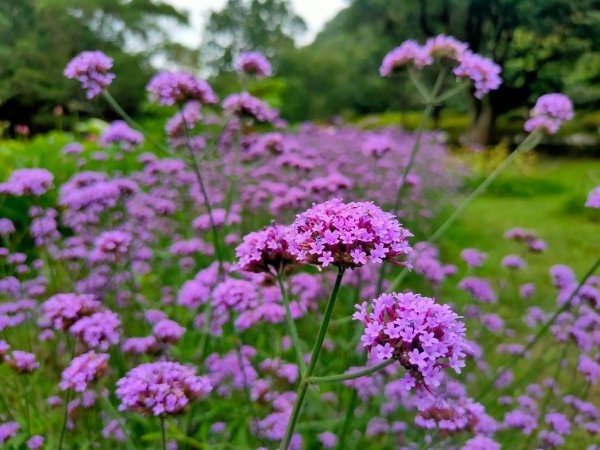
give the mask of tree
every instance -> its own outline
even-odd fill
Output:
[[[51,113],[54,106],[66,104],[74,99],[83,99],[83,93],[77,84],[63,77],[62,71],[70,59],[83,50],[102,50],[115,59],[115,70],[118,76],[111,90],[121,103],[134,111],[144,97],[144,86],[153,70],[147,61],[151,54],[161,50],[162,46],[155,43],[168,42],[162,26],[169,20],[184,24],[187,18],[168,5],[150,0],[4,0],[0,4],[0,119],[9,120],[15,123],[32,123],[40,128],[45,128],[52,124]],[[125,47],[144,48],[154,45],[153,52],[146,51],[126,52]],[[94,112],[102,112],[99,102],[93,102]]]
[[[206,65],[215,71],[231,71],[234,58],[242,51],[260,51],[274,61],[276,66],[278,56],[294,48],[294,35],[305,30],[306,26],[303,20],[293,12],[289,0],[229,0],[221,11],[214,11],[210,14],[208,22],[203,34],[203,42],[201,50],[203,61]]]

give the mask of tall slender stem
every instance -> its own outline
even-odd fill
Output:
[[[62,427],[60,436],[59,441],[58,450],[62,450],[62,447],[68,419],[68,406],[70,401],[71,395],[71,389],[67,389],[66,397],[65,399],[64,410]]]
[[[160,418],[160,426],[161,430],[162,442],[163,450],[167,450],[166,430],[165,429],[165,420],[163,415],[161,415]]]
[[[296,354],[299,368],[302,375],[306,370],[306,366],[304,360],[304,354],[302,348],[302,346],[294,320],[291,313],[289,297],[288,293],[283,281],[282,269],[279,269],[276,277],[280,288],[282,299],[285,309],[286,320],[288,328]]]
[[[447,231],[465,211],[470,204],[486,190],[489,186],[500,174],[518,155],[527,151],[535,147],[540,141],[543,133],[539,130],[534,130],[498,167],[483,180],[480,184],[454,211],[444,222],[426,241],[431,243],[436,241],[444,235]],[[388,289],[388,292],[395,291],[408,273],[408,269],[404,268],[395,278]]]
[[[331,319],[336,300],[341,284],[344,273],[344,269],[340,268],[337,275],[333,289],[325,310],[324,315],[312,352],[309,364],[297,390],[297,394],[293,409],[289,419],[284,437],[281,442],[280,450],[287,450],[291,440],[302,408],[309,384],[308,380],[312,375],[317,363],[322,347],[323,342]]]
[[[341,430],[339,434],[339,439],[336,448],[340,450],[344,450],[344,446],[346,437],[350,429],[351,424],[353,419],[357,403],[358,395],[356,389],[352,389],[351,396],[345,415],[343,424]]]

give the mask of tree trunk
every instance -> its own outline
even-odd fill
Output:
[[[491,143],[493,138],[495,128],[496,114],[492,104],[487,100],[479,103],[475,107],[469,127],[461,140],[464,144],[487,145]]]

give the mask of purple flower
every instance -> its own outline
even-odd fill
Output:
[[[500,74],[501,68],[491,60],[467,50],[459,56],[459,60],[460,64],[454,69],[454,74],[459,78],[469,78],[473,81],[475,89],[475,97],[480,98],[490,91],[498,89],[502,81]]]
[[[130,234],[126,232],[116,230],[114,231],[105,231],[96,239],[94,248],[90,256],[90,259],[95,262],[112,262],[120,260],[127,254],[132,238]]]
[[[330,432],[323,432],[318,435],[318,440],[320,441],[324,448],[329,449],[333,448],[336,446],[337,442],[337,437],[334,433]]]
[[[262,53],[254,51],[255,52],[242,52],[239,56],[235,63],[236,70],[252,75],[256,75],[258,77],[267,77],[271,75],[271,66],[269,62]]]
[[[126,353],[143,354],[150,354],[158,352],[159,348],[158,342],[155,336],[147,336],[145,337],[134,337],[126,339],[123,343],[122,347],[122,351]]]
[[[130,151],[134,148],[142,144],[143,140],[143,134],[138,131],[131,129],[125,121],[118,120],[111,123],[103,132],[100,136],[99,142],[102,147],[108,147],[112,144],[118,144],[123,151]]]
[[[83,87],[86,91],[87,98],[91,99],[97,95],[104,89],[110,85],[116,76],[108,71],[113,67],[113,59],[99,51],[84,51],[70,61],[64,70],[64,75],[68,78],[77,80],[81,82]]]
[[[45,193],[52,185],[54,177],[50,172],[44,169],[32,168],[34,169],[18,169],[13,171],[10,175],[8,180],[4,183],[0,183],[0,193],[11,194],[17,196],[23,196],[28,195],[39,196]]]
[[[521,285],[519,291],[519,295],[524,299],[528,299],[532,297],[535,292],[535,284],[533,283],[528,283]]]
[[[203,104],[213,104],[217,102],[217,98],[209,84],[205,81],[197,78],[189,73],[181,71],[173,72],[161,72],[154,76],[147,85],[147,89],[150,93],[152,99],[160,104],[168,106],[186,102],[192,100],[196,100]]]
[[[10,234],[15,232],[15,228],[14,225],[10,219],[4,218],[0,218],[0,234]]]
[[[129,371],[126,376],[117,381],[116,395],[121,401],[119,408],[120,412],[127,410],[137,412],[142,415],[152,415],[156,416],[175,415],[184,412],[190,402],[206,396],[211,392],[212,386],[208,378],[203,376],[197,376],[195,369],[173,362],[163,361],[159,362],[142,364]]]
[[[43,436],[39,435],[35,435],[30,438],[27,442],[27,448],[31,450],[37,450],[41,448],[43,446],[45,439]]]
[[[488,280],[476,277],[465,277],[460,281],[458,286],[469,293],[474,299],[486,303],[496,303],[497,299],[496,293],[493,290]]]
[[[503,266],[510,269],[521,269],[525,268],[526,264],[524,260],[520,257],[516,255],[507,255],[502,259],[501,264]]]
[[[40,363],[36,361],[36,355],[28,352],[16,350],[11,353],[13,354],[5,356],[5,361],[16,371],[20,373],[30,373],[39,367]]]
[[[72,389],[78,392],[84,392],[90,384],[102,376],[108,368],[108,364],[109,354],[96,353],[92,350],[74,358],[66,369],[62,373],[61,380],[59,387],[63,390]]]
[[[72,142],[62,147],[61,152],[64,155],[77,155],[81,154],[85,150],[83,145],[77,142]]]
[[[299,261],[326,267],[330,263],[341,268],[355,268],[370,262],[377,264],[385,260],[398,265],[404,265],[396,258],[408,255],[412,250],[407,241],[412,234],[401,226],[395,217],[369,202],[358,202],[344,203],[337,198],[316,205],[297,216],[292,226],[292,235],[290,245],[290,253],[296,256]]]
[[[386,54],[380,67],[379,72],[382,77],[388,77],[403,66],[409,64],[414,64],[417,68],[421,68],[430,65],[434,62],[431,57],[424,47],[420,46],[416,41],[411,40],[407,40],[398,47],[395,48]]]
[[[69,333],[80,338],[87,348],[92,349],[98,349],[104,351],[108,350],[109,346],[119,343],[120,335],[119,329],[121,322],[118,315],[111,311],[103,311],[95,313],[88,317],[83,317],[73,324],[69,329]]]
[[[564,121],[572,119],[574,115],[572,102],[565,94],[554,93],[540,96],[531,112],[531,117],[524,125],[524,130],[530,132],[538,128],[544,129],[548,134],[555,134],[558,130]]]
[[[585,375],[585,379],[590,383],[595,384],[597,380],[600,375],[600,365],[587,355],[583,354],[579,356],[579,359],[577,369],[580,372]]]
[[[501,450],[501,445],[490,438],[486,436],[482,435],[478,435],[468,440],[462,448],[462,450]]]
[[[472,248],[468,248],[461,251],[460,255],[461,259],[466,262],[468,266],[473,267],[480,267],[483,263],[487,257],[487,254],[479,251],[479,250]]]
[[[592,190],[589,194],[586,201],[585,206],[591,208],[600,208],[600,186]]]
[[[246,92],[240,92],[242,93],[229,95],[223,102],[222,106],[226,113],[230,114],[234,114],[240,117],[244,117],[251,118],[259,122],[267,122],[272,123],[276,121],[279,116],[277,111],[272,109],[264,102]]]
[[[19,424],[16,422],[7,422],[0,425],[0,443],[3,443],[14,437],[20,428]]]
[[[173,344],[178,342],[181,338],[185,331],[185,328],[180,325],[176,322],[168,319],[164,319],[157,322],[154,326],[152,330],[153,335],[161,342],[166,343]]]
[[[86,294],[56,294],[42,304],[42,324],[50,326],[57,330],[65,330],[69,329],[71,325],[83,317],[92,315],[94,313],[99,311],[101,306],[99,302],[94,299],[94,296]]]
[[[356,305],[359,311],[353,318],[362,322],[366,329],[360,341],[370,351],[374,349],[379,360],[395,358],[407,369],[417,386],[429,388],[439,386],[442,368],[449,367],[459,373],[464,364],[466,346],[465,339],[465,327],[448,305],[439,305],[433,299],[410,293],[402,294],[395,293],[391,294],[383,294],[371,302],[372,313],[367,314],[367,304]]]
[[[468,50],[468,44],[460,41],[451,36],[442,35],[428,38],[423,49],[430,57],[447,58],[453,60],[457,60]]]
[[[245,236],[241,244],[236,248],[235,252],[236,256],[239,260],[234,268],[245,271],[258,273],[265,272],[269,273],[273,269],[277,272],[282,268],[293,264],[297,261],[289,251],[289,241],[291,234],[291,227],[273,224],[259,231],[250,233]]]

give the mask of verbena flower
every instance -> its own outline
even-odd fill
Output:
[[[61,381],[58,386],[63,390],[72,389],[78,392],[84,392],[88,387],[92,383],[104,375],[108,367],[109,354],[96,353],[92,350],[74,358],[66,369],[62,372]]]
[[[119,328],[121,324],[121,320],[117,314],[111,311],[104,311],[95,313],[90,316],[81,318],[69,328],[69,333],[80,338],[80,339],[88,349],[98,349],[104,351],[108,350],[109,347],[118,343],[120,338],[120,333]]]
[[[0,443],[4,443],[15,436],[20,429],[20,425],[16,422],[7,422],[0,425]]]
[[[470,276],[472,277],[465,277],[460,281],[458,286],[469,293],[476,300],[486,303],[497,303],[497,296],[488,280],[481,278]]]
[[[0,218],[0,234],[10,234],[15,232],[15,228],[13,223],[10,219],[4,218]]]
[[[312,208],[298,215],[292,225],[292,235],[290,243],[290,253],[296,256],[299,261],[325,267],[331,264],[340,268],[354,268],[370,263],[379,264],[385,261],[398,265],[406,265],[397,259],[407,255],[412,251],[407,239],[413,235],[401,226],[395,217],[369,202],[358,202],[344,203],[339,199],[333,199],[320,204],[314,204]]]
[[[388,77],[403,66],[410,64],[414,64],[416,67],[421,68],[432,64],[433,60],[427,51],[415,41],[411,40],[407,40],[398,47],[395,48],[386,54],[383,60],[379,70],[380,75],[384,77]]]
[[[434,58],[446,58],[452,60],[459,60],[462,55],[468,50],[468,44],[462,42],[451,36],[441,35],[437,35],[437,36],[428,38],[424,46],[424,50],[426,54]]]
[[[502,258],[501,265],[510,269],[522,269],[526,267],[526,263],[520,256],[516,255],[507,255],[503,259]]]
[[[402,294],[384,294],[373,300],[369,308],[366,302],[356,306],[358,312],[354,313],[353,319],[361,321],[365,327],[361,340],[364,346],[380,360],[397,359],[408,371],[406,379],[406,387],[415,386],[428,388],[439,386],[442,368],[450,367],[459,373],[464,364],[466,346],[465,339],[465,326],[448,305],[439,305],[433,299],[410,293]]]
[[[585,206],[591,208],[600,208],[600,186],[594,189],[589,193],[586,201]]]
[[[251,95],[247,92],[242,92],[238,94],[232,94],[225,99],[222,105],[225,112],[229,114],[233,114],[243,118],[250,118],[260,122],[266,122],[273,123],[278,119],[279,115],[277,111],[269,107],[269,105],[257,98]]]
[[[217,102],[217,98],[211,87],[206,81],[197,78],[189,73],[181,71],[173,72],[161,72],[154,76],[147,85],[147,89],[150,93],[152,99],[160,104],[168,106],[183,103],[189,101],[198,101],[203,104],[213,104]]]
[[[144,337],[134,337],[126,339],[123,343],[122,347],[122,351],[126,353],[143,354],[150,354],[158,352],[160,348],[159,347],[157,339],[155,336],[148,336]]]
[[[30,438],[26,443],[28,449],[31,450],[36,450],[40,449],[43,445],[45,441],[44,437],[40,435],[35,435]]]
[[[131,128],[128,125],[125,121],[118,120],[111,123],[102,133],[99,138],[99,142],[102,147],[108,147],[112,144],[118,144],[123,151],[130,151],[142,144],[144,138],[142,133]]]
[[[468,266],[473,267],[480,267],[487,258],[487,254],[473,248],[467,248],[462,250],[460,254],[461,259],[466,262]]]
[[[125,257],[128,251],[132,238],[131,234],[126,232],[116,230],[102,232],[95,242],[94,248],[90,256],[91,261],[112,262],[119,261]]]
[[[36,360],[36,355],[32,353],[27,352],[18,350],[14,350],[11,354],[5,357],[5,361],[16,371],[20,373],[31,373],[41,365]]]
[[[152,415],[157,416],[182,414],[192,401],[205,397],[211,392],[212,386],[208,378],[204,376],[197,376],[195,369],[173,362],[163,361],[159,362],[142,364],[129,371],[126,376],[117,381],[116,395],[121,401],[119,408],[120,412],[127,410],[137,412],[142,415]]]
[[[249,233],[244,237],[242,242],[235,250],[236,256],[239,260],[235,267],[237,269],[250,272],[269,272],[273,269],[277,272],[280,268],[288,266],[295,263],[297,259],[289,252],[289,241],[291,234],[291,227],[274,224],[272,224],[259,231]]]
[[[537,128],[543,129],[550,134],[555,134],[564,122],[573,118],[574,115],[572,102],[566,95],[558,93],[541,95],[538,99],[534,107],[531,112],[531,118],[524,124],[524,130],[530,132]]]
[[[68,78],[75,79],[81,82],[83,87],[86,91],[87,98],[92,98],[99,94],[104,89],[110,85],[116,76],[108,71],[113,67],[113,59],[99,51],[84,51],[70,61],[64,70],[64,75]]]
[[[176,322],[168,319],[162,319],[155,324],[152,330],[153,335],[161,342],[166,343],[173,344],[178,342],[181,338],[186,329]]]
[[[462,450],[501,450],[501,445],[489,437],[482,435],[478,435],[468,440],[462,448]]]
[[[262,53],[254,51],[252,52],[242,52],[236,60],[235,65],[236,70],[259,77],[267,77],[271,75],[271,66],[268,60]]]
[[[50,298],[41,305],[42,311],[42,316],[41,320],[44,325],[50,326],[57,330],[67,330],[70,326],[83,317],[89,316],[100,310],[101,304],[92,295],[86,294],[70,294],[57,294]]]
[[[44,169],[34,168],[32,169],[18,169],[13,171],[6,182],[0,184],[0,192],[17,196],[26,196],[24,195],[40,196],[46,192],[52,185],[54,177],[50,172]]]
[[[459,64],[453,71],[457,78],[468,78],[472,80],[475,88],[475,97],[480,98],[490,91],[498,89],[502,82],[500,75],[501,68],[491,60],[482,56],[466,50],[459,58]]]

